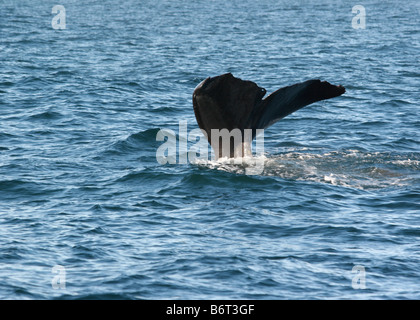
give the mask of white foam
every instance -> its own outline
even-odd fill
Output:
[[[331,174],[327,176],[326,174],[324,177],[324,179],[325,181],[330,183],[334,185],[337,185],[337,178],[338,177],[334,176],[335,175],[331,173]]]
[[[392,164],[406,166],[412,166],[419,167],[420,165],[420,161],[416,160],[406,159],[408,160],[397,160],[391,161]]]
[[[372,152],[368,153],[355,150],[347,150],[345,151],[333,151],[325,153],[289,152],[267,157],[263,156],[234,159],[223,158],[210,161],[197,161],[197,165],[203,165],[210,168],[240,174],[256,174],[268,176],[274,176],[290,180],[315,182],[360,189],[367,189],[405,186],[413,181],[416,173],[407,173],[407,168],[418,169],[419,160],[403,159],[397,155],[392,160],[389,153]],[[398,170],[395,165],[402,166],[404,171]],[[255,167],[258,160],[260,167]],[[259,171],[262,165],[264,170]],[[259,170],[252,171],[253,167]]]
[[[259,175],[263,174],[265,164],[267,159],[263,154],[259,156],[249,156],[233,158],[229,158],[225,157],[214,160],[206,160],[198,159],[194,160],[192,164],[209,167],[209,168],[234,173],[244,174],[251,175]]]

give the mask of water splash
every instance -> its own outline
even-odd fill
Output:
[[[316,182],[361,189],[377,189],[389,187],[402,187],[412,184],[419,179],[420,155],[414,153],[410,154],[398,154],[374,152],[364,152],[351,150],[335,151],[323,153],[310,153],[305,150],[296,150],[275,155],[241,158],[237,160],[224,158],[218,160],[208,161],[200,160],[193,164],[237,174],[249,174],[247,170],[251,170],[257,162],[264,167],[259,174],[263,176],[274,176],[289,180]]]

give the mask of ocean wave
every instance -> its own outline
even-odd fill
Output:
[[[378,104],[381,106],[388,106],[388,105],[396,107],[403,105],[411,105],[412,103],[408,101],[400,99],[391,99],[384,101]]]
[[[49,110],[48,111],[44,111],[39,113],[34,114],[28,117],[32,120],[53,120],[58,119],[63,117],[64,116],[60,113],[55,111]]]
[[[155,147],[157,144],[156,140],[156,136],[160,129],[158,128],[153,128],[131,134],[126,138],[113,143],[112,145],[107,148],[106,152],[124,153],[128,152],[139,151],[144,151],[144,147]]]
[[[37,182],[18,179],[13,179],[11,180],[0,180],[0,195],[4,200],[8,200],[25,199],[29,201],[34,199],[30,198],[24,198],[27,197],[44,197],[53,193],[61,192],[63,189],[52,186],[46,183]]]

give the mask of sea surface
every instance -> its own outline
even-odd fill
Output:
[[[420,2],[416,0],[401,1],[290,1],[244,0],[150,1],[0,0],[0,299],[420,299],[420,120],[419,116],[420,60]],[[198,128],[192,106],[192,91],[206,77],[227,73],[254,82],[270,91],[312,78],[346,86],[344,96],[312,104],[291,115],[264,131],[264,154],[254,155],[265,164],[260,174],[247,174],[246,165],[212,160],[178,161],[185,155],[179,147],[175,163],[160,164],[157,160],[157,150],[165,142],[155,139],[161,129],[179,144],[193,142],[180,132],[180,122],[188,124],[188,132]],[[56,17],[64,11],[52,13],[54,5],[64,5],[66,19]],[[351,10],[356,4],[365,7],[365,16]]]

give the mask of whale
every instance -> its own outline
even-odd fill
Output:
[[[193,109],[198,125],[215,152],[216,159],[223,157],[232,158],[250,156],[250,144],[257,134],[288,115],[312,103],[340,96],[347,90],[341,85],[334,85],[318,79],[309,80],[281,88],[266,96],[267,91],[252,81],[242,79],[235,77],[230,72],[220,75],[207,78],[197,85],[192,95]],[[236,132],[240,134],[240,139],[229,139],[233,136],[228,136],[229,144],[224,144],[222,140],[223,135],[214,135],[213,132]]]

